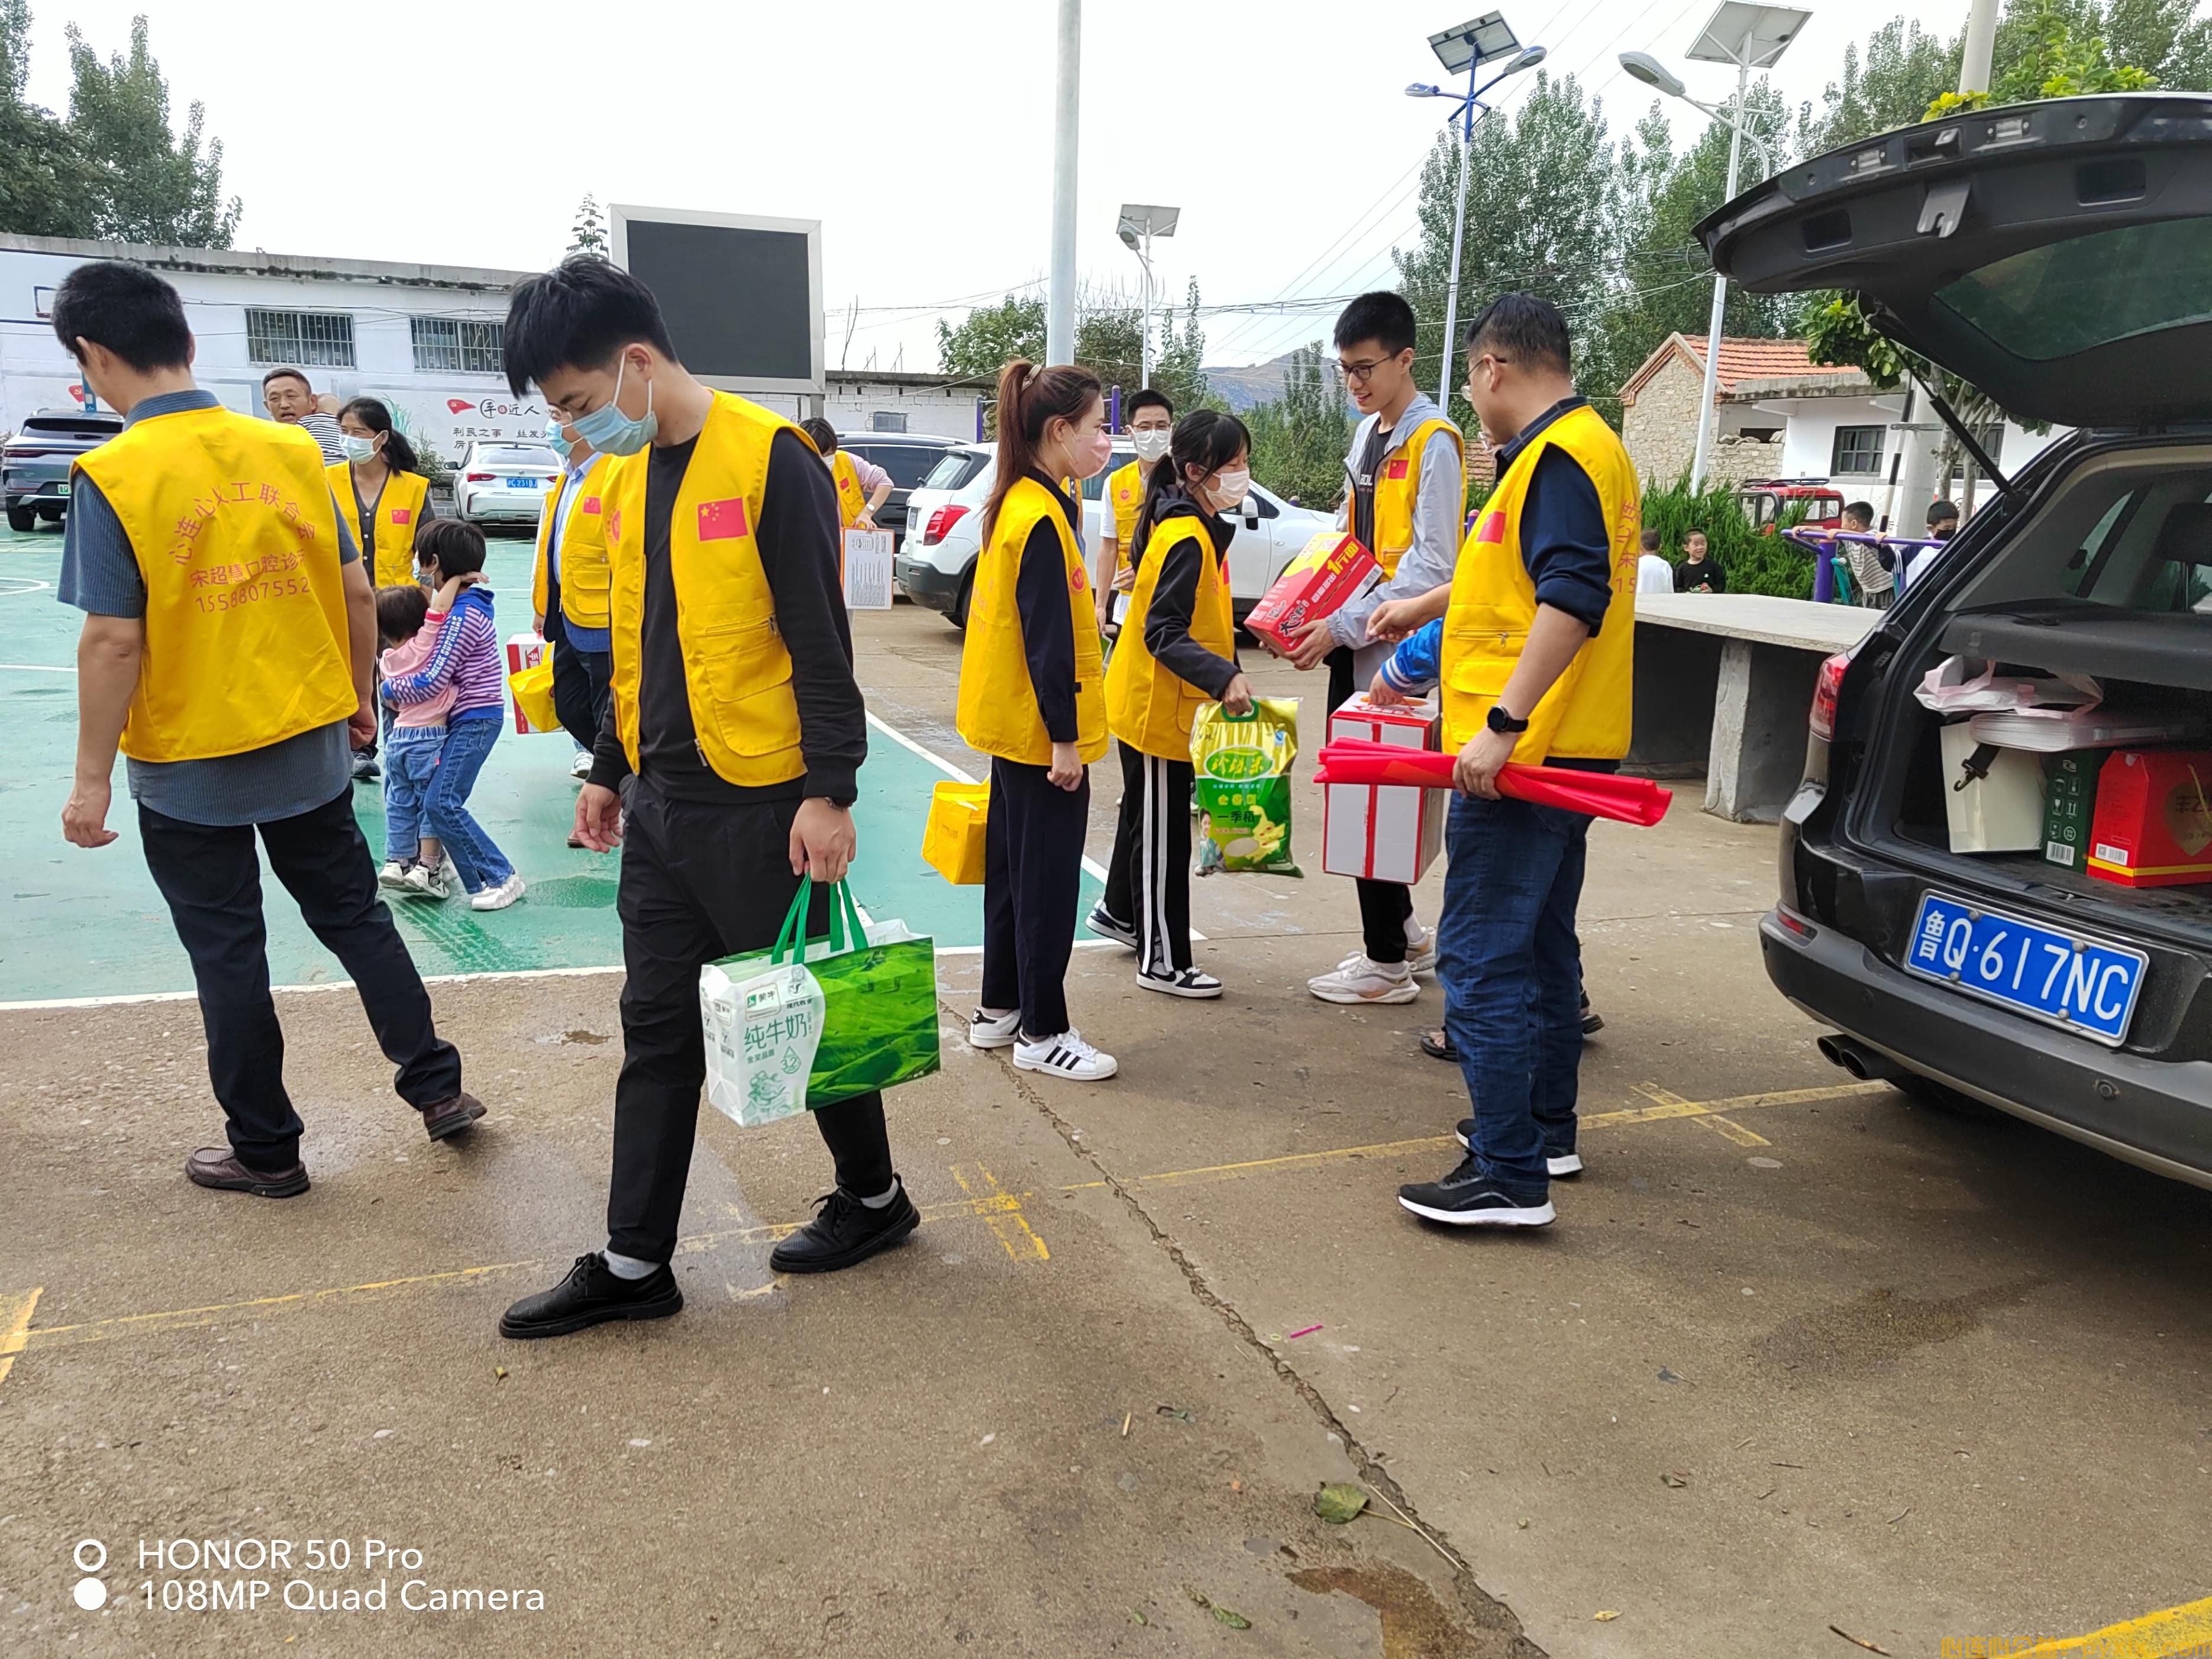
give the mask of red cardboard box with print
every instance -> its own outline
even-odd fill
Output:
[[[2212,785],[2212,751],[2123,749],[2110,755],[2100,772],[2087,866],[2092,876],[2133,887],[2212,883],[2212,804],[2206,793]]]
[[[1246,628],[1285,651],[1292,648],[1291,633],[1313,619],[1329,617],[1376,579],[1380,569],[1371,554],[1351,534],[1330,531],[1316,535],[1282,573],[1247,618]]]

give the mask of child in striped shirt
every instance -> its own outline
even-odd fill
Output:
[[[386,678],[386,695],[401,709],[452,690],[446,741],[423,800],[424,833],[436,838],[474,909],[494,910],[511,905],[523,895],[525,883],[467,807],[475,781],[504,723],[504,684],[490,588],[482,580],[486,546],[481,530],[457,520],[435,520],[423,526],[416,544],[416,560],[428,582],[442,586],[465,576],[477,580],[459,591],[424,665],[414,672]],[[444,872],[417,867],[423,893],[446,896]]]

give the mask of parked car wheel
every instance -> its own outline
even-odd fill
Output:
[[[20,533],[32,532],[36,526],[37,516],[33,508],[10,507],[6,509],[7,520],[10,529]]]
[[[964,632],[974,583],[974,571],[972,566],[962,580],[954,605],[945,615],[955,630]]]

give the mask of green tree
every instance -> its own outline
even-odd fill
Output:
[[[997,306],[974,308],[958,325],[937,324],[940,370],[994,386],[1005,363],[1018,357],[1041,363],[1046,354],[1046,301],[1042,296],[1008,296]],[[1142,313],[1119,289],[1089,289],[1079,296],[1074,360],[1098,375],[1103,384],[1133,392],[1142,384],[1141,356]],[[1194,278],[1189,285],[1185,318],[1179,330],[1171,313],[1161,325],[1161,340],[1154,358],[1152,383],[1168,393],[1180,410],[1200,406],[1206,392],[1200,365],[1205,339],[1198,322],[1199,289]]]
[[[87,238],[97,231],[93,215],[94,176],[80,155],[70,129],[49,112],[24,101],[29,69],[27,0],[0,0],[0,228],[18,234]]]
[[[608,258],[608,244],[602,212],[593,195],[586,194],[578,206],[564,257],[581,254],[599,258]]]
[[[1046,331],[1046,301],[1042,296],[1023,297],[1010,295],[996,307],[974,308],[957,326],[937,322],[940,371],[977,380],[991,387],[1006,363],[1018,357],[1037,362],[1044,356]]]
[[[1206,343],[1199,319],[1200,293],[1195,276],[1188,280],[1182,324],[1178,330],[1172,311],[1166,313],[1161,324],[1161,339],[1153,361],[1152,384],[1170,398],[1178,410],[1185,413],[1208,404],[1210,393],[1201,365]]]
[[[1092,371],[1109,391],[1118,386],[1127,395],[1142,385],[1143,313],[1140,307],[1121,303],[1118,295],[1107,302],[1079,306],[1074,353],[1076,363]]]
[[[181,136],[172,132],[167,83],[149,52],[147,19],[142,15],[133,20],[130,52],[112,54],[104,64],[72,23],[66,28],[73,77],[69,125],[84,160],[98,176],[94,234],[105,238],[137,243],[218,248],[229,246],[243,209],[238,198],[221,196],[222,149],[220,140],[204,141],[204,106],[191,102]]]
[[[1553,78],[1540,70],[1533,90],[1514,114],[1486,116],[1476,125],[1461,265],[1458,325],[1461,329],[1498,292],[1517,289],[1552,300],[1563,308],[1577,331],[1579,382],[1595,399],[1613,393],[1624,377],[1602,325],[1618,288],[1620,182],[1618,161],[1599,102],[1587,99],[1574,76]],[[1455,133],[1440,133],[1425,164],[1419,189],[1419,234],[1413,248],[1395,251],[1401,287],[1418,315],[1416,376],[1425,389],[1437,385],[1462,150]],[[1473,415],[1455,389],[1451,412],[1465,425]]]
[[[1255,478],[1270,489],[1316,512],[1333,511],[1342,495],[1352,424],[1333,362],[1319,340],[1292,351],[1279,398],[1254,404],[1243,416],[1252,435],[1251,468]]]
[[[1800,149],[1810,156],[1917,121],[1934,100],[1959,83],[1964,39],[1949,46],[1900,16],[1875,31],[1862,47],[1853,43],[1844,47],[1841,80],[1826,87],[1821,112],[1814,116],[1808,105],[1800,118]]]

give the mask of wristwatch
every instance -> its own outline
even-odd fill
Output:
[[[1490,731],[1504,734],[1516,734],[1528,732],[1531,722],[1527,719],[1516,720],[1508,714],[1501,704],[1493,703],[1487,714],[1486,724]]]

